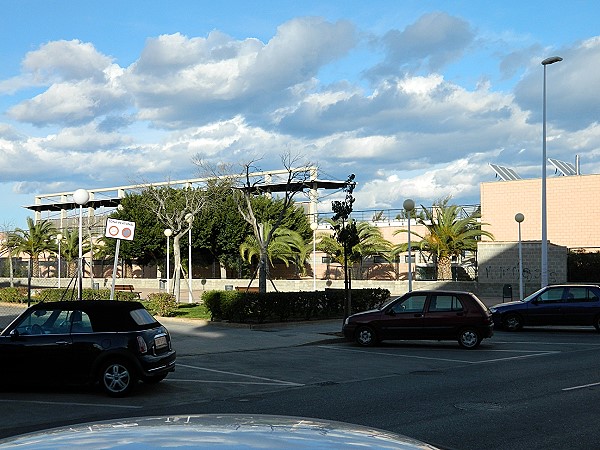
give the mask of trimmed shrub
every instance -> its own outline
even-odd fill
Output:
[[[0,302],[5,302],[18,303],[23,302],[27,297],[27,288],[21,287],[7,287],[5,288],[0,288]]]
[[[258,323],[280,321],[338,318],[343,315],[345,296],[344,290],[328,290],[313,292],[271,292],[264,294],[240,291],[208,291],[203,294],[202,300],[211,316],[211,320],[224,320],[232,322],[249,322]],[[391,293],[386,289],[377,288],[377,289],[352,290],[352,311],[357,312],[376,308],[388,299]]]
[[[76,289],[70,288],[50,288],[39,290],[35,298],[40,301],[48,302],[66,300],[66,301],[77,300],[77,293]],[[98,289],[84,288],[82,291],[82,300],[109,300],[111,289]],[[115,300],[130,301],[138,301],[137,294],[131,292],[117,291],[115,293]]]
[[[171,294],[162,292],[164,293],[150,293],[148,296],[148,300],[146,304],[151,313],[156,314],[162,317],[171,317],[175,315],[177,308],[176,297]]]
[[[205,291],[202,296],[202,302],[210,313],[212,321],[222,320],[223,316],[223,312],[221,308],[221,292],[225,291],[218,291],[212,290],[210,291]]]

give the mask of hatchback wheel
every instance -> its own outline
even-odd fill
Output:
[[[522,319],[519,315],[513,314],[508,314],[503,320],[503,324],[505,329],[509,331],[517,331],[521,329],[523,325]]]
[[[374,331],[371,327],[367,326],[362,326],[357,329],[356,334],[356,341],[359,345],[364,346],[373,346],[378,343],[377,337]]]
[[[105,392],[112,397],[122,397],[128,395],[134,387],[136,380],[129,364],[123,361],[112,361],[109,363],[104,365],[100,377],[100,382]]]
[[[473,349],[478,347],[481,343],[482,339],[479,334],[475,329],[471,328],[467,328],[460,331],[458,338],[458,342],[461,347],[467,349]]]

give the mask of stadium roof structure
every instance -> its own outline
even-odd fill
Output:
[[[290,169],[295,173],[306,172],[306,180],[282,181],[283,176],[289,174],[289,170],[285,169],[250,173],[247,176],[254,180],[252,187],[258,193],[271,193],[284,192],[289,189],[298,191],[303,190],[310,190],[311,214],[316,212],[317,193],[318,189],[325,189],[334,190],[341,189],[347,185],[347,181],[325,180],[318,180],[317,175],[318,167],[308,166]],[[89,200],[84,206],[88,211],[88,215],[93,215],[97,209],[106,209],[105,214],[109,213],[120,204],[126,193],[138,192],[148,186],[158,187],[163,186],[178,186],[185,187],[202,185],[215,178],[211,177],[180,180],[93,189],[88,189],[90,196]],[[69,212],[76,210],[80,207],[73,199],[74,190],[56,193],[44,194],[35,196],[35,203],[24,207],[35,212],[35,221],[40,221],[42,212],[53,213],[59,213],[60,219],[67,218]],[[245,174],[233,176],[237,178],[247,177]]]

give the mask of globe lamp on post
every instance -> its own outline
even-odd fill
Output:
[[[310,224],[310,227],[313,232],[313,263],[312,267],[313,273],[313,290],[316,291],[316,231],[318,228],[318,223],[315,221]]]
[[[415,202],[411,199],[406,199],[403,203],[403,208],[405,209],[408,222],[408,291],[411,292],[412,290],[412,267],[411,236],[411,232],[410,228],[412,211],[414,211],[415,206]]]
[[[189,297],[188,302],[191,303],[193,302],[192,289],[192,278],[193,280],[192,271],[192,226],[194,219],[193,214],[189,213],[184,217],[189,226],[188,229],[188,287]]]
[[[523,297],[524,292],[523,283],[523,268],[522,249],[521,228],[521,224],[524,220],[524,215],[521,213],[517,213],[515,216],[515,220],[518,224],[518,246],[519,268],[519,292],[520,300],[523,300],[524,296]]]
[[[164,235],[165,235],[167,239],[166,256],[166,276],[167,274],[166,281],[166,286],[167,292],[171,293],[170,288],[170,278],[169,280],[170,274],[170,236],[172,235],[173,231],[169,228],[168,228],[164,230]]]
[[[84,189],[77,189],[73,194],[73,199],[75,203],[79,205],[79,213],[78,236],[78,245],[79,249],[78,260],[78,294],[77,296],[78,300],[82,300],[82,289],[83,267],[83,250],[82,231],[83,211],[83,207],[89,200],[89,192]]]

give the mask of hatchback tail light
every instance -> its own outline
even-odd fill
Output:
[[[144,340],[142,336],[137,336],[138,350],[139,350],[141,354],[143,354],[147,353],[148,349],[146,341]]]

